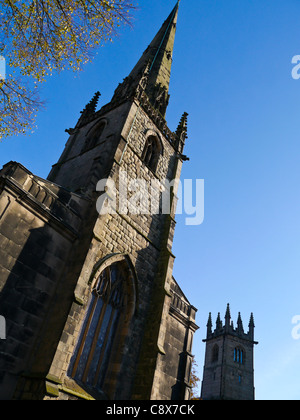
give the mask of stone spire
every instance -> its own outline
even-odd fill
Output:
[[[179,4],[178,2],[157,34],[146,50],[137,64],[129,75],[134,79],[140,74],[141,70],[145,68],[148,63],[150,65],[149,72],[149,78],[146,90],[150,100],[155,105],[157,98],[161,97],[160,100],[168,100],[168,96],[171,70],[174,44]]]
[[[112,101],[119,101],[131,96],[134,91],[142,89],[147,95],[152,106],[159,111],[164,118],[169,101],[169,89],[172,61],[179,5],[179,0],[171,13],[158,32],[128,77],[124,79],[124,82],[120,84],[115,93]]]

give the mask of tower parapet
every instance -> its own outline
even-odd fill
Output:
[[[258,344],[254,340],[254,330],[255,326],[253,313],[251,313],[248,332],[245,332],[243,326],[243,322],[241,317],[241,313],[239,311],[237,322],[237,326],[235,327],[233,322],[231,318],[230,309],[229,303],[227,306],[225,318],[225,324],[222,323],[221,318],[219,312],[216,322],[216,329],[212,330],[213,325],[212,322],[212,316],[210,312],[207,327],[207,336],[204,342],[221,336],[225,334],[225,333],[239,338],[245,340],[251,341],[255,344]]]

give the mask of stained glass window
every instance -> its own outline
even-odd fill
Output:
[[[80,337],[71,366],[71,377],[83,384],[96,389],[101,390],[105,377],[113,344],[118,327],[121,315],[125,310],[126,297],[125,282],[126,282],[124,270],[120,269],[120,264],[116,263],[103,270],[96,282],[92,292],[90,301]]]

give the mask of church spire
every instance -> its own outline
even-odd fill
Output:
[[[179,0],[176,5],[138,62],[129,75],[117,89],[112,101],[123,99],[131,95],[133,91],[141,89],[146,93],[152,106],[159,111],[164,118],[169,101],[169,89],[172,61],[177,21],[179,5]]]
[[[169,89],[171,69],[173,52],[177,21],[179,2],[178,2],[167,19],[163,24],[161,28],[150,44],[137,64],[130,74],[134,79],[139,72],[140,72],[142,68],[145,68],[146,64],[150,64],[149,73],[149,79],[146,91],[150,97],[150,101],[152,99],[150,94],[154,90],[158,90],[158,86],[168,94]]]

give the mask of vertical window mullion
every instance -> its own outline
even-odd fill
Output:
[[[98,339],[99,334],[101,330],[101,328],[106,310],[107,308],[107,303],[106,301],[102,307],[97,326],[90,350],[88,358],[84,372],[82,379],[83,382],[86,382],[90,367],[91,364],[93,359]]]
[[[71,377],[75,377],[77,369],[80,359],[82,355],[83,350],[88,332],[90,328],[91,324],[94,314],[97,303],[97,297],[92,296],[94,300],[92,306],[87,322],[86,327],[83,334],[80,345],[77,355],[74,365],[71,375]]]
[[[93,385],[96,386],[97,383],[99,378],[100,371],[102,364],[109,336],[111,330],[112,324],[115,314],[116,311],[114,307],[111,313],[109,322],[108,326],[106,330],[105,337],[101,351],[99,359],[95,376]]]
[[[126,310],[128,301],[126,280],[128,277],[128,273],[122,264],[113,264],[102,270],[95,285],[92,289],[92,293],[80,336],[75,353],[70,364],[69,375],[82,386],[85,386],[101,393],[103,388],[111,378],[107,378],[108,368],[114,361],[114,357],[118,357],[115,351],[112,355],[112,351],[116,344],[116,334],[123,334],[121,327],[126,322]]]

